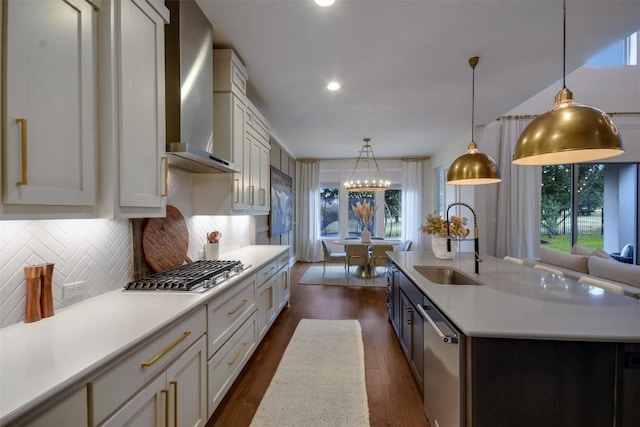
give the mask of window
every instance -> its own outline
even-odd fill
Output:
[[[348,193],[348,209],[347,216],[348,220],[347,229],[347,237],[360,237],[362,229],[362,223],[355,215],[352,208],[354,206],[359,202],[362,203],[367,200],[371,207],[375,208],[376,204],[375,195],[377,193],[370,191],[352,191]],[[376,219],[375,215],[367,227],[371,232],[372,236],[376,236]]]
[[[339,186],[330,186],[322,187],[320,191],[320,237],[330,237],[335,238],[339,237],[340,230],[339,225]]]
[[[384,238],[400,238],[402,231],[402,222],[401,224],[402,214],[401,210],[402,204],[402,190],[398,189],[390,189],[385,191],[384,196]]]
[[[441,216],[445,216],[445,187],[444,170],[442,166],[438,166],[433,170],[434,200],[434,209],[437,214]]]
[[[590,67],[625,66],[623,65],[638,65],[638,42],[638,33],[636,32],[625,38],[617,41],[613,44],[602,51],[589,60],[586,65]]]
[[[609,163],[605,164],[587,164],[543,166],[541,197],[541,227],[542,243],[547,247],[568,253],[574,242],[593,250],[601,248],[611,254],[618,254],[625,245],[638,246],[638,194],[640,177],[638,164],[624,164]]]

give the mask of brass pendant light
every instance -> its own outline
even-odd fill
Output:
[[[478,151],[478,147],[474,139],[474,115],[475,93],[475,68],[479,61],[479,57],[470,57],[469,64],[473,70],[472,93],[472,120],[471,127],[472,139],[469,145],[466,153],[456,159],[449,168],[447,174],[447,184],[456,185],[478,185],[499,183],[501,180],[498,168],[494,160],[489,156]]]
[[[563,0],[563,87],[556,96],[553,108],[532,121],[523,131],[516,144],[513,157],[513,163],[519,165],[545,165],[568,164],[586,162],[613,157],[624,153],[621,136],[616,126],[607,114],[599,109],[575,102],[573,98],[573,93],[565,85],[566,27],[566,0]]]

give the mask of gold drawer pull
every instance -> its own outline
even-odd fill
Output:
[[[235,199],[235,203],[239,203],[240,197],[239,192],[240,188],[239,179],[234,179],[235,193],[236,194]]]
[[[243,353],[245,349],[248,345],[249,344],[245,342],[240,349],[233,359],[229,362],[228,363],[229,366],[231,366],[235,364],[235,363],[238,359]]]
[[[181,337],[176,340],[176,341],[154,357],[154,358],[149,361],[142,362],[141,366],[144,368],[152,366],[154,364],[165,355],[178,345],[191,334],[191,331],[185,331]]]
[[[273,307],[273,287],[271,286],[270,285],[268,289],[269,291],[269,305],[268,310],[271,310]]]
[[[167,197],[168,195],[169,183],[168,185],[169,177],[169,160],[167,156],[163,156],[162,158],[164,165],[164,191],[161,195],[161,197]]]
[[[18,118],[14,121],[21,126],[21,180],[16,182],[16,185],[20,186],[28,184],[28,168],[27,145],[27,120],[23,118]]]
[[[228,312],[229,317],[230,316],[234,314],[244,306],[248,301],[249,300],[243,299],[241,303],[235,308],[231,311]]]
[[[178,385],[177,381],[173,380],[175,381],[170,381],[170,386],[174,386],[174,427],[178,427]]]
[[[169,390],[167,389],[162,389],[160,394],[164,395],[165,399],[165,423],[166,427],[169,427]]]

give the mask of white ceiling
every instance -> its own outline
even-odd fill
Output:
[[[472,72],[467,59],[472,56],[481,57],[475,72],[475,125],[486,123],[507,112],[543,89],[562,78],[562,0],[337,0],[332,7],[320,8],[311,0],[196,0],[214,27],[214,47],[233,48],[247,67],[249,75],[248,95],[271,124],[275,138],[297,158],[357,157],[363,137],[369,137],[377,157],[429,156],[470,129]],[[592,56],[615,41],[640,29],[640,0],[567,0],[566,28],[567,56],[567,73],[581,66]],[[324,88],[332,78],[339,81],[343,88],[335,93]]]

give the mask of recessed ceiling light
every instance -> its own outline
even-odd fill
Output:
[[[336,90],[340,89],[340,84],[334,80],[327,85],[327,89],[332,91],[336,91]]]
[[[334,0],[314,0],[316,4],[322,7],[326,7],[331,5],[336,1]]]

